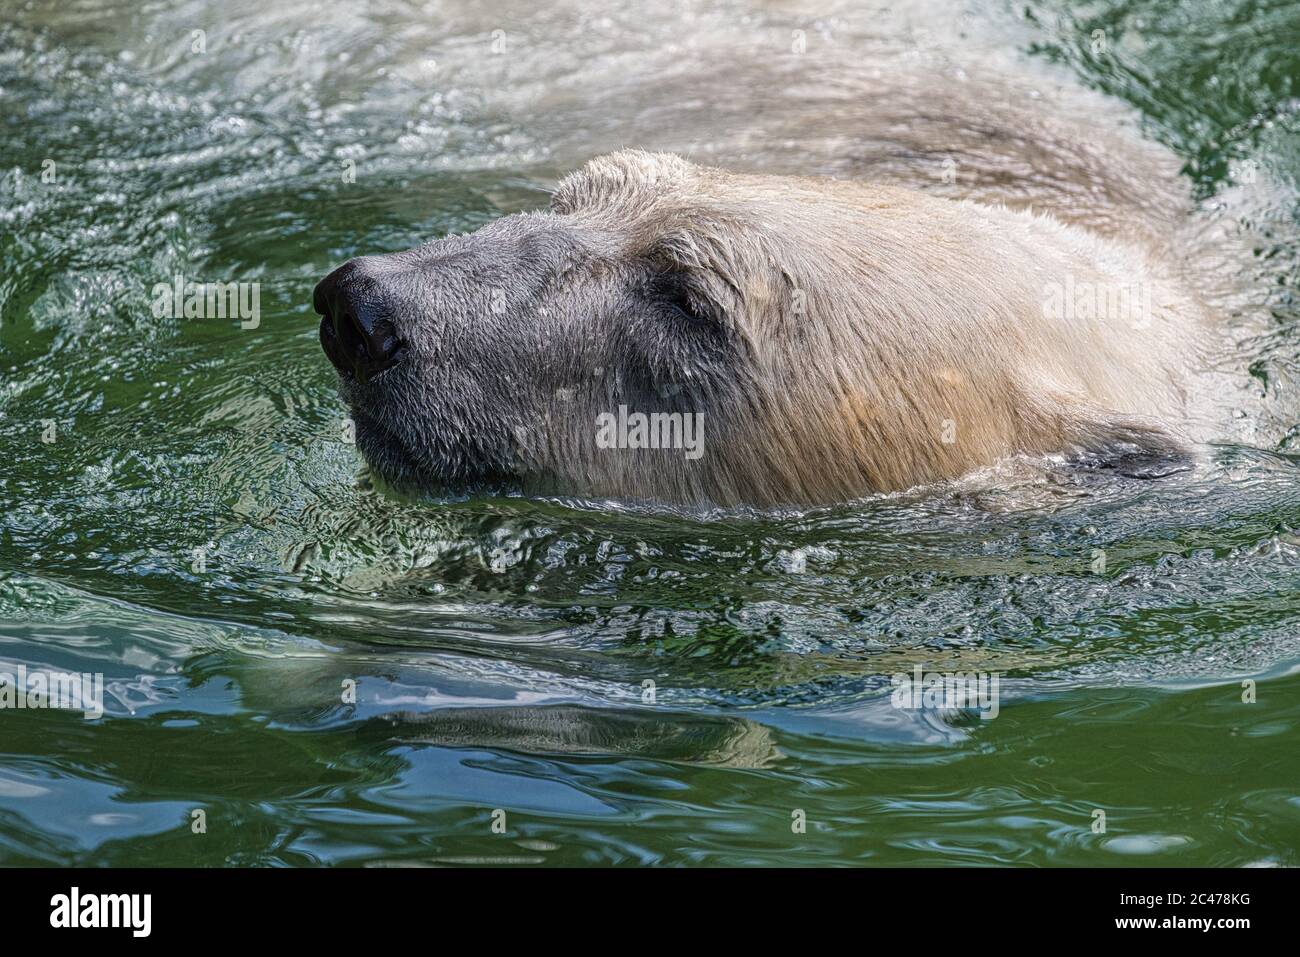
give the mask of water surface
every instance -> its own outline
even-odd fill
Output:
[[[104,673],[108,691],[102,720],[60,711],[0,711],[0,861],[12,864],[380,864],[457,863],[1295,865],[1300,844],[1300,426],[1295,415],[1300,359],[1295,197],[1300,168],[1300,10],[1283,2],[903,3],[888,7],[664,3],[662,12],[429,3],[4,3],[0,12],[0,667]],[[826,97],[842,61],[968,54],[1077,90],[1099,126],[1134,122],[1182,166],[1175,189],[1195,204],[1185,226],[1232,237],[1234,249],[1202,277],[1224,320],[1227,438],[1204,447],[1197,469],[1153,483],[1044,468],[804,513],[687,515],[602,503],[498,499],[403,502],[372,487],[351,444],[309,303],[314,281],[351,255],[398,249],[544,203],[553,178],[602,148],[654,144],[741,166],[839,173],[852,130],[742,136],[751,86],[720,84],[700,68],[699,50],[747,50],[753,64],[782,63],[795,30],[830,50],[806,96]],[[888,676],[914,668],[1001,674],[998,717],[892,708]],[[149,290],[178,272],[199,280],[260,282],[261,324],[154,318]],[[937,158],[887,153],[881,164],[928,164]],[[191,812],[202,808],[208,833],[191,833]]]

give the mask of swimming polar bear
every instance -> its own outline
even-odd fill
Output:
[[[951,479],[1012,456],[1063,453],[1096,461],[1177,456],[1180,426],[1192,417],[1189,375],[1201,360],[1208,310],[1151,249],[1031,211],[938,197],[909,189],[834,179],[745,174],[691,163],[675,155],[628,150],[596,158],[561,182],[547,211],[505,216],[468,235],[447,237],[405,252],[353,259],[321,281],[314,294],[324,349],[340,371],[342,393],[352,410],[359,448],[382,478],[408,492],[510,487],[529,493],[696,504],[769,506],[834,502]]]

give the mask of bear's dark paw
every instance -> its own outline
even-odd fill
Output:
[[[1083,424],[1071,437],[1070,446],[1067,450],[1067,462],[1073,469],[1108,474],[1126,478],[1145,480],[1160,479],[1192,470],[1195,464],[1192,446],[1157,423],[1135,416],[1111,415],[1097,417]]]

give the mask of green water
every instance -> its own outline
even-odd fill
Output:
[[[314,281],[353,254],[398,249],[545,202],[545,186],[572,161],[546,145],[577,133],[505,110],[495,91],[563,82],[595,50],[634,74],[638,49],[666,39],[632,10],[605,16],[394,3],[331,9],[321,37],[321,4],[90,3],[0,5],[0,667],[103,673],[105,716],[54,710],[0,710],[0,863],[158,865],[440,863],[1297,865],[1300,853],[1300,429],[1291,413],[1300,384],[1295,187],[1300,179],[1300,6],[1277,2],[1034,3],[971,10],[1008,49],[1139,110],[1148,136],[1176,152],[1197,207],[1250,235],[1241,302],[1263,321],[1240,337],[1232,373],[1268,410],[1253,442],[1209,447],[1196,471],[1153,483],[1062,475],[1021,490],[933,490],[802,514],[698,516],[520,498],[402,503],[372,488],[340,426],[344,413],[308,307]],[[174,275],[261,283],[260,325],[153,317],[149,291]],[[915,667],[1000,674],[998,716],[893,708],[888,675]],[[499,24],[527,42],[507,67],[457,56]],[[724,4],[718,23],[847,29],[775,7],[749,16]],[[365,172],[346,184],[337,171],[352,157]],[[207,53],[190,54],[191,30],[204,29]],[[421,58],[436,37],[438,69]]]

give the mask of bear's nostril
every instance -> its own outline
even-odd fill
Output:
[[[336,332],[346,354],[358,360],[368,357],[368,353],[365,334],[353,314],[349,311],[344,311],[336,323]]]
[[[394,365],[404,354],[391,309],[392,303],[381,282],[358,265],[362,260],[353,260],[337,269],[315,286],[312,305],[324,318],[321,332],[322,346],[333,364],[343,373],[351,373],[363,382]]]
[[[372,310],[345,307],[336,314],[333,326],[337,343],[337,354],[341,360],[334,363],[344,371],[352,372],[363,382],[392,366],[400,359],[402,342],[397,336],[394,324],[384,316],[375,314]],[[326,349],[333,361],[336,352]]]

